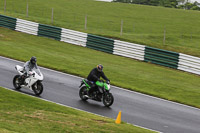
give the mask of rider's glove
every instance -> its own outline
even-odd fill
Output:
[[[31,76],[32,74],[32,72],[30,70],[28,73],[28,76]]]
[[[107,80],[106,83],[109,84],[110,84],[110,80]]]

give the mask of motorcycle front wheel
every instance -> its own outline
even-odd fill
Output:
[[[114,100],[114,98],[112,94],[110,93],[106,93],[103,97],[103,104],[107,107],[111,106],[113,104]]]
[[[19,90],[21,88],[20,83],[20,75],[16,75],[13,79],[13,85],[16,90]]]
[[[79,94],[80,98],[84,101],[88,100],[88,98],[83,95],[86,95],[87,93],[87,88],[88,87],[84,86],[80,88],[82,89],[79,90]]]
[[[36,82],[32,87],[33,90],[36,95],[39,96],[43,91],[43,84],[40,82]]]

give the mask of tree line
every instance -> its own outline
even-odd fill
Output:
[[[120,2],[125,3],[138,4],[147,5],[156,6],[160,6],[172,8],[176,8],[190,10],[200,10],[200,3],[197,2],[197,1],[193,3],[189,2],[191,1],[185,0],[113,0],[113,2]]]

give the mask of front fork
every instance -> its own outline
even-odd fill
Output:
[[[79,89],[84,83],[85,82],[81,81],[81,86],[80,84]]]

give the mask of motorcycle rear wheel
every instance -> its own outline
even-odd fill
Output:
[[[103,97],[103,104],[107,107],[111,106],[113,104],[114,100],[114,98],[112,94],[110,93],[106,93]]]
[[[40,82],[36,82],[33,86],[32,84],[32,88],[35,94],[38,96],[43,92],[43,84]]]
[[[20,77],[20,75],[16,75],[13,79],[13,85],[16,90],[20,90],[21,88],[19,79]]]
[[[82,89],[79,90],[79,94],[80,98],[84,101],[88,100],[88,98],[83,95],[87,95],[87,88],[88,87],[84,86],[80,88]]]

